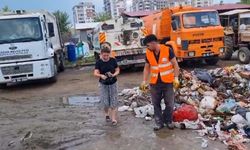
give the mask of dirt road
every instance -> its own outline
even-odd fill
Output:
[[[0,137],[0,150],[6,150],[11,149],[15,150],[30,149],[49,149],[53,150],[57,149],[82,150],[125,150],[129,149],[142,150],[197,150],[201,149],[202,139],[198,138],[198,134],[193,131],[182,131],[177,129],[173,131],[166,129],[158,133],[152,131],[153,122],[147,122],[141,119],[137,119],[130,113],[120,113],[120,122],[117,127],[113,127],[104,121],[103,115],[101,110],[97,104],[92,106],[73,106],[68,104],[68,98],[76,95],[93,96],[97,96],[98,90],[98,82],[92,75],[92,67],[84,67],[86,68],[73,69],[67,70],[63,73],[59,75],[57,83],[53,84],[46,83],[42,81],[33,82],[25,84],[12,86],[4,90],[0,90]],[[141,71],[134,72],[125,70],[119,78],[119,89],[127,88],[131,88],[139,85],[141,81]],[[219,150],[227,148],[221,143],[213,141],[209,141],[207,150]],[[228,62],[220,62],[218,66],[225,66],[238,63],[234,61]],[[193,69],[187,67],[186,69]],[[23,139],[26,134],[27,137]]]

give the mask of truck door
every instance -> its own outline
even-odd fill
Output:
[[[181,30],[180,32],[181,27],[180,24],[181,26],[180,21],[180,16],[172,16],[172,30],[170,35],[171,37],[170,36],[171,41],[172,41],[176,42],[178,47],[181,46],[181,34],[180,36]],[[173,24],[175,24],[175,27],[173,27]]]

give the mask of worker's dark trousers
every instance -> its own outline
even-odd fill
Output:
[[[158,125],[162,125],[165,123],[172,123],[173,117],[174,99],[174,95],[173,84],[158,83],[160,84],[151,85],[150,88],[152,100],[152,102],[154,106],[154,110],[155,116],[154,114],[156,124]],[[162,110],[161,105],[161,101],[163,98],[166,106],[165,110]]]

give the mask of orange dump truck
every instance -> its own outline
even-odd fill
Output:
[[[181,62],[185,60],[193,60],[198,59],[205,60],[207,64],[211,65],[215,65],[219,59],[219,55],[225,51],[223,39],[224,39],[224,32],[223,28],[220,23],[219,17],[217,11],[213,10],[202,10],[197,8],[189,7],[183,7],[179,7],[169,8],[165,9],[158,13],[153,14],[142,18],[144,20],[144,24],[149,34],[155,34],[158,38],[162,44],[166,44],[171,46],[174,49],[178,62]]]

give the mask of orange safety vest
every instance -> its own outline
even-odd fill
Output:
[[[168,47],[164,45],[160,45],[160,55],[158,63],[155,57],[154,52],[151,51],[147,49],[146,52],[146,56],[148,60],[150,65],[151,75],[150,83],[152,84],[156,84],[158,79],[159,73],[162,81],[162,82],[167,83],[173,83],[174,79],[174,69],[172,64],[170,60],[169,59],[169,47]]]

